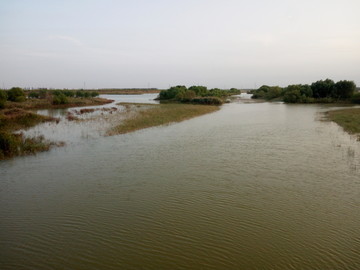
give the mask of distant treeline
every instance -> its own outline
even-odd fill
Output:
[[[253,94],[252,98],[256,99],[275,100],[282,100],[287,103],[325,103],[342,102],[351,101],[355,103],[360,103],[360,93],[356,93],[356,84],[352,81],[343,80],[335,83],[332,79],[327,79],[325,80],[320,80],[315,82],[310,85],[306,84],[302,84],[290,85],[286,87],[272,86],[263,85],[258,89],[249,92]]]
[[[225,98],[232,95],[240,94],[241,92],[240,90],[233,88],[229,90],[222,90],[218,88],[208,89],[204,86],[192,86],[188,88],[185,86],[179,85],[177,86],[171,87],[167,90],[163,90],[159,93],[158,100],[166,100],[182,102],[189,103],[210,104],[214,105],[218,105],[222,104]]]
[[[57,105],[62,104],[66,104],[69,102],[69,98],[86,98],[95,97],[99,96],[99,93],[95,91],[73,90],[58,90],[54,89],[50,90],[42,88],[43,89],[29,90],[25,90],[19,87],[14,87],[9,90],[0,90],[0,109],[5,107],[5,101],[18,102],[23,102],[27,99],[46,99],[51,100],[52,104]]]

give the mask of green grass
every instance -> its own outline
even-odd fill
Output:
[[[163,125],[170,124],[170,123],[183,121],[194,117],[213,112],[219,110],[219,106],[196,105],[190,104],[177,104],[172,103],[168,104],[153,105],[135,104],[126,104],[127,108],[131,113],[132,109],[128,107],[131,106],[138,109],[135,113],[127,118],[119,125],[115,127],[108,131],[108,135],[122,134],[127,133],[146,128]]]
[[[352,134],[360,134],[360,108],[357,108],[353,109],[346,109],[331,111],[328,112],[328,115],[329,119],[335,122],[342,127],[346,131]]]

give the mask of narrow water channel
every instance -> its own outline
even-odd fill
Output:
[[[360,269],[360,142],[344,132],[334,123],[322,121],[322,113],[330,108],[318,105],[287,105],[279,103],[251,103],[234,102],[223,106],[220,111],[183,122],[166,126],[151,128],[124,135],[110,137],[94,136],[73,140],[78,142],[37,155],[0,162],[0,269],[245,269]]]

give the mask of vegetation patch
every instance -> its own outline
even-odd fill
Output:
[[[335,122],[342,127],[346,131],[352,134],[359,134],[358,138],[360,139],[360,108],[356,108],[352,109],[345,109],[326,112],[329,119]]]
[[[256,90],[250,91],[253,99],[278,100],[282,100],[286,103],[352,103],[360,103],[360,98],[359,94],[356,94],[356,84],[352,81],[343,80],[335,83],[332,79],[327,79],[325,80],[320,80],[313,83],[311,85],[303,84],[290,85],[286,87],[272,86],[264,85]]]
[[[21,133],[13,133],[18,130],[29,128],[43,122],[53,121],[57,121],[57,119],[50,117],[40,115],[17,108],[12,109],[4,109],[0,111],[0,159],[7,159],[16,156],[32,154],[43,151],[47,151],[51,146],[58,145],[62,145],[62,143],[54,143],[45,140],[43,136],[31,137],[32,138],[26,137]]]
[[[0,131],[0,160],[7,159],[17,156],[21,156],[25,155],[34,154],[38,152],[47,151],[53,146],[61,146],[65,143],[56,143],[45,140],[43,136],[31,137],[25,137],[22,133],[18,134],[13,134],[9,132],[4,132]]]
[[[159,94],[157,100],[177,101],[177,102],[198,104],[215,105],[221,105],[229,96],[234,95],[240,94],[241,92],[240,90],[233,88],[229,90],[223,90],[216,88],[208,90],[206,86],[192,86],[188,88],[185,86],[179,85],[170,88],[166,90],[162,90]]]
[[[17,108],[11,109],[5,109],[0,111],[0,131],[14,131],[31,127],[37,124],[50,121],[54,121],[58,120],[52,117],[39,115],[32,112]]]
[[[152,105],[146,104],[127,104],[128,108],[130,106],[140,108],[140,110],[137,110],[135,114],[127,118],[119,125],[113,128],[107,132],[107,135],[111,135],[122,134],[132,132],[138,130],[155,126],[164,125],[189,119],[194,117],[213,112],[219,110],[220,106],[206,106],[190,104],[175,104],[171,103],[169,104]]]

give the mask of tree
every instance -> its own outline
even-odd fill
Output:
[[[268,91],[265,94],[265,99],[269,100],[280,97],[282,93],[282,88],[278,86],[272,86],[274,87],[269,87]]]
[[[175,99],[177,95],[181,95],[185,93],[187,90],[188,89],[184,86],[179,85],[177,86],[171,87],[167,90],[162,90],[159,94],[159,98],[160,100],[164,100]]]
[[[310,86],[306,84],[307,85],[300,85],[300,92],[303,96],[311,98],[312,96],[313,98],[313,92]]]
[[[316,98],[321,98],[332,97],[335,86],[335,84],[333,80],[327,79],[325,81],[321,80],[313,83],[311,84],[311,88],[313,93],[313,97]]]
[[[18,87],[14,87],[7,91],[7,97],[9,101],[18,102],[22,102],[26,100],[25,94],[22,88]]]
[[[289,103],[298,103],[302,101],[301,88],[299,85],[289,85],[284,95],[284,99],[283,97],[284,102]]]
[[[354,82],[352,81],[343,80],[336,83],[335,86],[334,94],[335,94],[337,98],[344,99],[351,98],[354,93],[356,89],[356,86]]]

